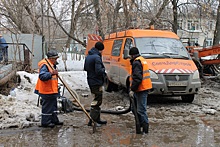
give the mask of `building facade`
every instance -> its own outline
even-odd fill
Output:
[[[214,34],[216,22],[214,19],[210,18],[201,17],[197,17],[193,16],[195,17],[186,17],[188,18],[179,17],[178,22],[178,29],[177,34],[185,45],[189,45],[194,46],[198,44],[200,46],[205,47],[212,46],[213,44]]]

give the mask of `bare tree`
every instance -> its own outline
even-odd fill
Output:
[[[75,23],[76,23],[79,17],[79,14],[82,12],[83,8],[81,8],[83,3],[83,2],[84,1],[80,2],[77,12],[73,14],[77,14],[75,15],[72,14],[71,18],[71,27],[70,31],[67,31],[64,27],[59,19],[58,19],[50,2],[50,0],[47,0],[49,5],[49,7],[53,16],[53,17],[56,22],[60,27],[65,34],[70,38],[74,40],[85,47],[86,47],[86,44],[82,41],[74,36],[74,34],[72,34],[76,28],[74,27],[76,26]],[[72,4],[72,9],[73,9],[72,13],[73,13],[74,9],[74,4]],[[70,41],[66,42],[69,44],[68,42]],[[72,3],[74,2],[73,0]],[[75,20],[76,22],[74,22]],[[73,17],[74,16],[76,17]]]
[[[20,32],[19,31],[23,33],[29,33],[29,31],[28,27],[25,22],[24,19],[24,18],[26,15],[24,11],[23,6],[21,6],[19,1],[18,0],[11,2],[13,1],[4,0],[0,1],[2,2],[1,9],[0,7],[3,17],[4,15],[6,19],[7,18],[9,24],[15,28],[13,29],[17,31],[16,33]]]
[[[151,23],[150,21],[149,26],[154,25],[154,24],[157,18],[158,19],[160,17],[163,11],[168,4],[170,0],[164,0],[160,8],[155,16],[155,18],[154,16],[152,20],[151,18]]]

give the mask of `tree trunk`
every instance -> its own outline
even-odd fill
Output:
[[[118,21],[117,23],[118,19],[118,16],[121,3],[121,0],[118,0],[116,6],[114,10],[113,19],[113,24],[112,31],[115,32],[117,31],[117,27]]]
[[[177,22],[178,24],[177,19],[177,14],[178,16],[177,11],[177,0],[173,0],[172,2],[173,8],[173,20],[172,27],[173,31],[177,34],[177,30],[178,28],[177,29],[178,25]]]
[[[104,34],[102,28],[101,16],[100,11],[100,7],[99,9],[100,5],[99,7],[100,3],[99,5],[99,0],[93,0],[95,11],[96,18],[98,29],[99,35],[103,38],[104,38]]]
[[[74,19],[75,21],[74,17],[75,11],[75,4],[74,0],[72,0],[72,5],[71,18],[71,22],[70,29],[69,33],[73,35],[74,37],[75,24]],[[66,48],[69,48],[70,47],[70,43],[71,39],[68,35],[68,38],[66,42]]]
[[[216,26],[214,33],[214,38],[213,45],[215,45],[219,44],[220,38],[220,0],[219,1],[218,10],[217,11]]]

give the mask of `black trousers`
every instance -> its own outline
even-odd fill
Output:
[[[57,116],[57,96],[59,95],[55,94],[49,94],[47,95],[43,94],[45,95],[40,95],[42,98],[42,113],[41,124],[43,125],[47,125],[51,123],[58,123],[59,121],[59,120]]]

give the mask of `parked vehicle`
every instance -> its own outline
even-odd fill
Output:
[[[128,89],[129,87],[129,79],[131,67],[130,63],[129,50],[131,47],[135,46],[138,48],[141,55],[142,56],[147,59],[148,65],[150,70],[150,74],[153,86],[149,94],[151,95],[172,96],[180,96],[184,102],[193,102],[195,94],[200,90],[201,84],[198,70],[192,59],[186,49],[183,45],[179,38],[175,33],[168,31],[161,30],[143,29],[130,29],[127,30],[106,35],[103,41],[105,48],[102,53],[103,57],[103,61],[106,69],[107,76],[105,82],[105,89],[108,91],[116,90],[114,89],[118,86],[122,86]],[[89,49],[91,49],[95,42],[100,41],[100,36],[88,34],[88,43],[85,54],[87,55]]]

